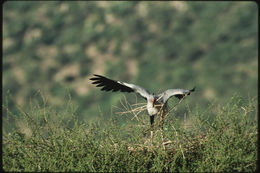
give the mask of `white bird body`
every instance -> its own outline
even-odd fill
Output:
[[[97,84],[96,87],[102,87],[101,91],[102,90],[116,92],[114,91],[129,92],[135,92],[139,94],[144,98],[147,100],[147,109],[148,113],[150,116],[151,125],[153,125],[154,119],[154,115],[158,114],[162,110],[164,115],[167,111],[167,102],[170,97],[174,96],[178,98],[178,99],[182,99],[185,96],[190,95],[191,92],[195,91],[195,86],[194,88],[190,90],[180,89],[169,89],[160,94],[157,95],[151,94],[145,89],[139,86],[132,84],[131,84],[124,82],[112,80],[100,75],[95,74],[93,78],[89,79],[93,81],[92,84]]]
[[[155,107],[154,104],[154,98],[153,98],[147,101],[147,110],[149,115],[154,115],[158,113],[159,111],[158,107]]]

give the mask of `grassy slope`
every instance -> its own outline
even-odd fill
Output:
[[[190,126],[184,126],[184,122],[180,120],[173,115],[165,123],[163,132],[155,128],[153,140],[151,140],[147,131],[149,120],[146,121],[147,126],[141,126],[138,122],[132,126],[122,126],[117,124],[117,116],[105,122],[100,122],[93,124],[88,124],[87,122],[77,121],[74,108],[69,101],[67,109],[62,112],[55,112],[45,100],[40,104],[32,104],[31,109],[27,111],[20,109],[19,115],[14,115],[8,111],[8,107],[5,106],[9,119],[4,119],[4,125],[8,126],[8,122],[15,116],[16,131],[8,132],[4,131],[3,136],[3,169],[6,171],[100,171],[170,171],[239,171],[256,171],[257,147],[257,114],[256,99],[251,99],[247,100],[237,96],[233,96],[225,106],[219,105],[210,105],[206,111],[195,110],[189,113]],[[146,119],[147,116],[140,116]]]

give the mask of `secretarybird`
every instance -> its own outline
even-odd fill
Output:
[[[191,92],[195,91],[195,86],[194,88],[190,90],[180,89],[169,89],[157,95],[151,94],[145,89],[141,87],[136,85],[110,79],[100,75],[95,74],[93,75],[96,76],[89,79],[93,81],[92,84],[96,84],[96,87],[102,87],[101,90],[104,91],[109,91],[116,92],[114,91],[127,92],[135,92],[139,94],[145,99],[147,100],[147,109],[149,116],[150,114],[150,119],[151,127],[153,127],[154,120],[154,116],[161,111],[162,111],[162,116],[164,116],[167,112],[167,101],[173,96],[178,97],[176,98],[181,99],[188,95],[190,95]]]

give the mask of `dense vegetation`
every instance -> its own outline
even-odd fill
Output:
[[[252,2],[137,2],[108,2],[104,1],[90,2],[79,1],[59,2],[28,2],[10,1],[3,4],[3,105],[3,168],[7,171],[152,171],[255,171],[256,165],[257,108],[257,52],[258,40],[257,23],[258,9],[256,4]],[[147,133],[149,121],[145,111],[141,113],[139,122],[128,114],[122,117],[116,114],[123,106],[124,95],[119,93],[108,93],[102,92],[92,86],[89,79],[93,73],[101,74],[112,78],[137,84],[157,93],[169,88],[179,88],[190,89],[195,85],[197,90],[184,100],[169,116],[163,131],[157,130],[152,142]],[[128,102],[132,104],[145,102],[133,94],[127,94]],[[173,98],[169,104],[172,108],[177,101]]]
[[[126,172],[168,171],[170,172],[181,171],[188,172],[192,171],[199,172],[232,172],[237,171],[248,172],[252,172],[256,170],[257,151],[257,115],[256,99],[246,100],[234,95],[224,106],[211,105],[207,110],[202,112],[198,110],[191,112],[188,118],[189,123],[180,121],[173,114],[169,120],[164,124],[164,130],[156,129],[155,128],[153,138],[149,137],[149,131],[148,126],[142,126],[139,120],[135,125],[128,125],[123,127],[118,125],[118,116],[105,123],[101,122],[90,124],[86,122],[77,120],[77,116],[74,112],[74,107],[70,102],[63,113],[58,113],[44,104],[34,105],[30,111],[25,111],[20,108],[19,115],[15,115],[8,111],[8,117],[15,117],[16,130],[3,136],[3,168],[7,171],[71,171]],[[212,120],[213,110],[217,110],[217,115]],[[148,116],[142,116],[141,120]]]

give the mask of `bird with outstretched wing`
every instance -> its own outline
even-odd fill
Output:
[[[110,91],[114,92],[118,91],[123,92],[135,92],[142,96],[143,98],[147,100],[147,109],[148,113],[150,116],[150,120],[151,126],[153,125],[154,121],[154,116],[161,110],[163,110],[165,114],[167,110],[167,101],[173,96],[178,97],[176,98],[181,99],[188,95],[190,95],[190,93],[195,91],[195,86],[194,88],[190,90],[182,89],[169,89],[157,95],[152,94],[148,91],[145,89],[141,87],[136,85],[110,79],[100,75],[94,74],[94,77],[90,78],[93,82],[91,83],[96,85],[96,87],[101,87],[102,92],[103,91]]]

